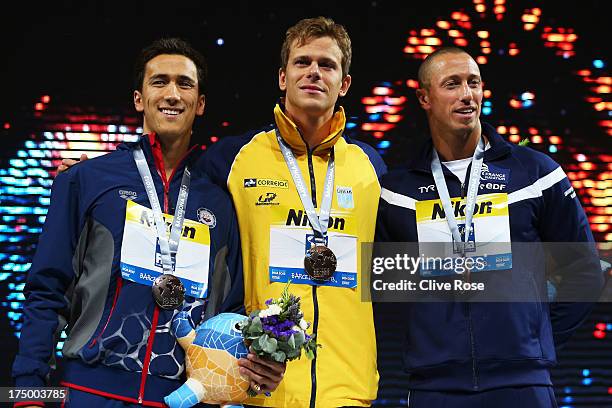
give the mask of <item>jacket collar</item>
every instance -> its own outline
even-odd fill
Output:
[[[490,145],[489,149],[485,151],[484,160],[489,161],[495,160],[509,154],[512,146],[499,135],[493,126],[485,122],[481,122],[483,134],[487,137]],[[409,162],[409,168],[412,169],[425,171],[431,173],[431,164],[433,157],[433,140],[430,138],[424,142],[421,148],[420,153]]]
[[[296,154],[304,154],[308,152],[308,147],[297,126],[284,112],[284,107],[280,103],[275,106],[274,115],[276,126],[279,130],[282,138],[291,148]],[[332,117],[331,130],[330,134],[318,145],[311,150],[318,153],[328,150],[335,145],[338,140],[342,135],[345,127],[346,119],[343,107],[339,107]]]
[[[116,150],[134,150],[139,145],[143,151],[148,163],[155,168],[165,184],[172,180],[174,175],[188,164],[193,162],[202,153],[199,144],[193,144],[187,151],[179,162],[169,180],[167,180],[165,175],[161,146],[155,133],[141,135],[136,142],[128,143],[123,143],[118,146]]]

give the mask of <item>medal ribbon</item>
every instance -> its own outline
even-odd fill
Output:
[[[282,153],[293,180],[302,203],[315,235],[315,243],[320,244],[324,244],[327,232],[332,202],[335,171],[334,151],[332,150],[328,164],[321,206],[319,215],[317,215],[307,188],[296,160],[291,150],[286,144],[282,138],[278,129],[275,129],[278,142]]]
[[[480,182],[480,177],[484,154],[484,142],[481,136],[472,158],[468,189],[466,198],[464,239],[462,239],[456,220],[454,216],[454,211],[438,154],[435,148],[433,150],[433,159],[431,164],[431,168],[436,186],[445,214],[448,225],[453,237],[459,248],[463,257],[465,254],[465,247],[469,238],[476,199],[478,194],[478,189]]]
[[[133,152],[134,159],[148,196],[152,208],[160,249],[163,268],[163,273],[172,275],[174,271],[172,265],[171,254],[177,252],[184,221],[184,217],[190,184],[190,174],[189,170],[186,166],[184,172],[182,179],[180,189],[169,239],[165,222],[163,218],[160,205],[151,173],[148,164],[140,146],[138,146]]]

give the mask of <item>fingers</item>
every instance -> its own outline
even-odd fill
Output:
[[[64,172],[74,165],[80,162],[81,161],[88,160],[88,156],[85,154],[81,154],[80,158],[79,160],[69,159],[62,159],[62,161],[60,165],[59,165],[57,169],[58,173]]]
[[[238,360],[238,364],[240,367],[240,373],[251,380],[251,388],[256,392],[270,392],[275,390],[278,386],[284,375],[284,364],[275,363],[271,363],[257,357],[249,354],[249,358],[246,359],[242,358]],[[262,364],[254,360],[256,359],[260,361],[264,361],[268,364]]]
[[[266,367],[271,371],[282,378],[286,368],[286,363],[279,363],[275,361],[267,359],[261,358],[255,354],[250,353],[246,356],[249,360],[257,364],[262,365]]]

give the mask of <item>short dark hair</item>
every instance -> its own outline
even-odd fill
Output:
[[[295,42],[297,46],[303,46],[309,40],[325,37],[329,37],[336,41],[342,53],[342,73],[343,77],[348,76],[352,55],[351,40],[344,26],[334,22],[332,19],[320,16],[320,17],[303,19],[290,28],[286,32],[285,39],[281,49],[281,68],[286,71],[291,46]]]
[[[142,91],[146,64],[152,59],[162,54],[177,55],[181,55],[190,59],[195,65],[197,70],[198,88],[198,93],[203,96],[207,77],[207,68],[206,61],[203,55],[194,48],[185,40],[178,38],[162,38],[155,41],[148,46],[142,49],[134,67],[134,83],[135,89]]]
[[[429,87],[430,75],[430,68],[436,58],[441,55],[446,54],[465,54],[469,56],[471,55],[468,52],[461,48],[453,46],[446,46],[438,49],[426,57],[420,66],[418,72],[418,78],[419,88],[425,88]]]

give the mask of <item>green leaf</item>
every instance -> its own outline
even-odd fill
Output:
[[[259,316],[255,316],[257,317],[253,318],[251,323],[250,328],[251,333],[256,332],[263,332],[263,328],[260,317]]]
[[[526,146],[530,143],[529,139],[526,138],[522,140],[517,144],[520,146]]]
[[[315,357],[314,352],[310,349],[306,349],[305,352],[306,357],[310,360],[313,360]]]
[[[296,346],[294,334],[292,334],[288,340],[288,346],[292,348],[292,349],[297,347]]]
[[[287,357],[286,354],[282,351],[276,351],[271,354],[272,359],[277,362],[281,363],[285,362]]]
[[[277,351],[277,340],[273,338],[268,338],[266,342],[262,345],[262,349],[267,353],[271,354]]]
[[[294,337],[294,341],[295,347],[299,348],[300,347],[305,343],[305,336],[304,332],[300,331],[291,336]]]

